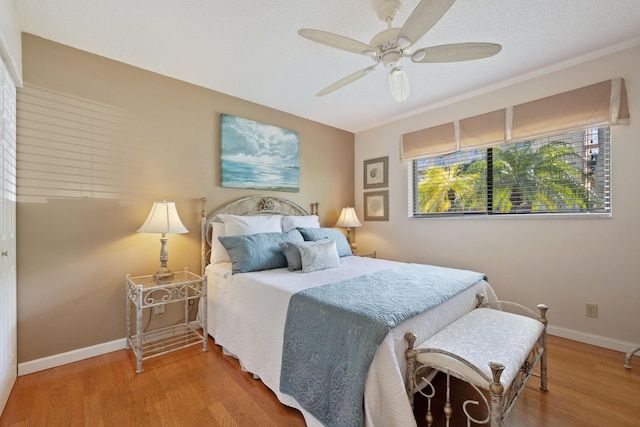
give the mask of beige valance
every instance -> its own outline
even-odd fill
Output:
[[[629,113],[626,96],[626,91],[623,79],[620,78],[599,83],[553,96],[522,104],[513,107],[513,118],[511,135],[513,140],[521,140],[544,136],[565,131],[574,131],[593,127],[614,125],[629,119]]]
[[[596,127],[628,123],[630,117],[628,107],[626,91],[623,78],[617,78],[556,95],[468,118],[409,133],[402,136],[401,143],[401,159],[408,160],[486,147],[504,142],[513,142],[543,137],[564,132],[571,132]]]
[[[458,150],[465,150],[489,146],[506,140],[506,136],[505,131],[506,127],[507,109],[500,110],[460,120],[459,122],[460,134]]]
[[[401,143],[401,156],[403,159],[416,158],[441,155],[450,153],[456,151],[457,140],[454,123],[453,122],[402,135]]]

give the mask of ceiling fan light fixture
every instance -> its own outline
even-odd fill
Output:
[[[397,102],[403,102],[408,98],[409,94],[409,81],[407,75],[405,71],[402,67],[394,67],[388,74],[388,81],[390,90],[393,97]]]

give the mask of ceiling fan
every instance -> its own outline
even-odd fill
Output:
[[[377,8],[378,18],[387,23],[387,29],[376,34],[368,44],[347,37],[324,31],[304,28],[298,31],[299,35],[313,41],[339,49],[371,57],[375,64],[344,77],[319,91],[315,96],[322,96],[330,93],[369,74],[381,63],[389,70],[388,77],[389,88],[394,99],[400,103],[409,96],[409,80],[401,62],[404,57],[409,57],[413,63],[433,63],[465,61],[489,57],[497,54],[502,48],[500,44],[473,42],[448,44],[422,48],[412,52],[412,48],[441,18],[456,0],[423,0],[419,3],[401,28],[392,27],[392,22],[399,12],[401,5],[399,0],[384,0]]]

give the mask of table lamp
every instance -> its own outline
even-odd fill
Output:
[[[188,231],[179,218],[176,208],[175,203],[164,201],[160,202],[156,201],[153,205],[151,210],[145,222],[137,231],[144,233],[161,233],[161,246],[160,257],[161,267],[154,275],[154,280],[170,280],[174,274],[171,270],[167,268],[168,255],[166,234],[176,234],[187,233]]]
[[[337,222],[334,226],[339,227],[346,228],[347,232],[347,240],[351,247],[355,248],[355,241],[351,245],[350,232],[351,227],[358,227],[363,226],[358,219],[354,207],[347,207],[342,209],[341,213]]]

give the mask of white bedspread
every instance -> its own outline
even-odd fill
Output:
[[[291,272],[285,268],[258,272],[230,275],[231,263],[209,265],[206,270],[208,281],[208,331],[218,345],[239,359],[244,369],[259,377],[276,395],[282,403],[301,410],[308,426],[321,426],[320,422],[301,408],[292,397],[280,392],[280,373],[284,328],[289,300],[292,294],[307,288],[354,277],[403,264],[384,260],[352,256],[342,258],[340,267],[311,273]],[[365,388],[365,426],[412,426],[416,425],[406,394],[404,384],[405,363],[404,352],[406,348],[405,333],[410,331],[418,334],[418,343],[423,341],[475,307],[477,293],[483,293],[489,301],[496,300],[495,294],[487,282],[481,281],[446,302],[399,325],[389,333],[379,348],[369,371]]]

